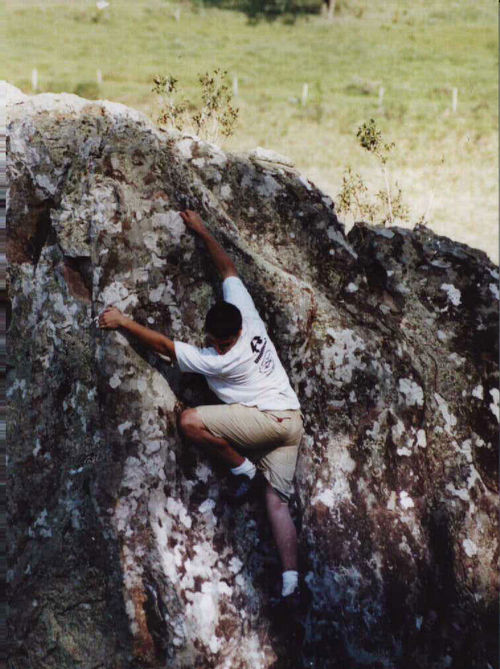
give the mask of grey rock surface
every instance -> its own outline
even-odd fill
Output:
[[[21,96],[8,89],[8,254],[12,317],[9,330],[9,531],[10,663],[15,668],[137,669],[141,667],[253,669],[309,667],[315,669],[497,667],[497,583],[498,273],[485,254],[420,228],[414,230],[373,228],[360,223],[346,236],[330,199],[286,163],[260,153],[251,156],[231,155],[195,137],[159,131],[140,113],[110,102],[89,102],[72,95]],[[203,453],[180,440],[175,423],[181,408],[214,401],[202,378],[186,374],[118,332],[99,331],[94,320],[105,306],[115,305],[140,322],[180,340],[201,343],[204,316],[221,287],[204,249],[183,226],[178,211],[195,208],[232,255],[266,323],[304,408],[306,432],[299,459],[294,513],[300,528],[300,550],[307,595],[302,612],[303,636],[269,609],[280,571],[263,507],[258,501],[232,510],[221,500],[227,475]]]

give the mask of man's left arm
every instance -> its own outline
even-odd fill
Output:
[[[99,326],[104,329],[122,329],[129,332],[145,345],[154,351],[163,355],[168,355],[171,359],[176,360],[175,346],[173,341],[159,332],[150,329],[137,323],[132,319],[126,316],[119,310],[115,307],[109,307],[99,316]]]
[[[233,304],[239,308],[242,313],[248,318],[260,318],[252,298],[239,277],[235,264],[227,253],[207,229],[198,213],[191,210],[187,210],[180,213],[185,225],[202,239],[223,281],[223,292],[224,300]]]
[[[227,253],[212,235],[205,226],[199,214],[191,210],[181,211],[180,215],[187,227],[196,234],[204,243],[214,263],[219,274],[223,280],[233,276],[237,277],[238,273],[235,264]]]

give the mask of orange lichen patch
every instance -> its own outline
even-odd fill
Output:
[[[168,202],[169,198],[167,194],[164,191],[158,190],[152,194],[151,199],[151,200],[155,201],[156,200],[162,200]]]
[[[84,114],[89,117],[105,117],[106,115],[105,109],[100,105],[93,103],[89,103],[83,107],[81,111],[82,115]]]
[[[69,292],[74,297],[89,303],[91,302],[91,294],[89,289],[85,283],[83,278],[72,260],[73,259],[65,258],[64,262],[63,273]]]
[[[7,257],[10,263],[19,264],[26,262],[37,262],[40,249],[36,250],[39,245],[37,237],[43,234],[44,230],[48,227],[50,221],[47,203],[43,202],[41,203],[30,203],[31,206],[27,213],[23,213],[22,218],[18,221],[11,221],[9,228],[7,240]],[[12,197],[15,197],[16,193],[12,193]]]
[[[153,663],[155,660],[155,650],[154,643],[148,628],[144,607],[147,597],[141,584],[134,587],[128,593],[134,605],[136,629],[133,635],[133,655],[138,660],[147,663]]]
[[[18,237],[10,238],[7,243],[7,258],[11,264],[21,264],[24,262],[31,262],[32,258],[28,250],[28,237],[23,239],[21,235],[16,236]]]
[[[322,501],[317,501],[313,508],[313,512],[315,521],[322,525],[327,522],[331,515],[331,509]]]

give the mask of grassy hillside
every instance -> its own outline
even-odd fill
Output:
[[[381,178],[372,158],[357,145],[355,135],[359,125],[373,116],[387,139],[396,143],[389,168],[400,184],[415,220],[426,213],[434,230],[486,250],[492,258],[498,259],[497,120],[497,6],[493,0],[448,2],[440,0],[385,0],[379,4],[360,0],[339,0],[340,11],[331,23],[313,15],[250,25],[244,14],[207,5],[144,0],[111,0],[107,8],[99,11],[94,2],[82,0],[53,1],[7,0],[4,9],[7,39],[2,77],[30,93],[32,68],[38,68],[39,90],[93,93],[98,68],[103,74],[98,96],[129,104],[156,118],[158,98],[150,91],[154,74],[172,74],[193,104],[200,102],[196,75],[219,66],[238,78],[240,121],[236,134],[224,146],[232,150],[245,150],[260,145],[291,156],[300,170],[333,197],[337,196],[345,167],[350,163],[375,190],[381,187]],[[306,106],[299,103],[305,82],[310,89]],[[452,88],[458,88],[458,107],[452,113]],[[384,88],[383,103],[379,104],[380,87]]]

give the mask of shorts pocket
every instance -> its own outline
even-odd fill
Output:
[[[277,441],[281,445],[288,440],[291,430],[293,429],[294,423],[293,419],[289,416],[284,416],[270,412],[265,412],[272,427],[272,431],[276,436]]]
[[[292,420],[293,420],[291,416],[280,416],[277,414],[268,411],[266,414],[272,417],[274,421],[278,423],[279,424],[285,423],[286,424],[291,424]]]

